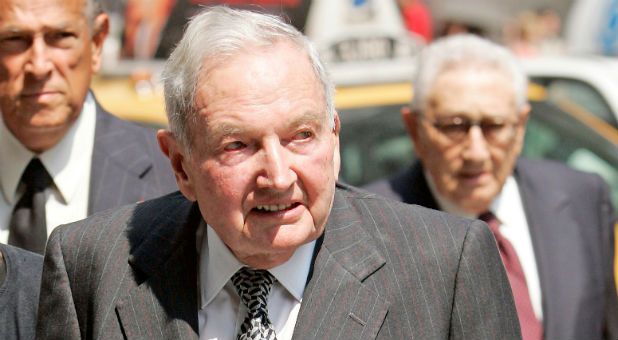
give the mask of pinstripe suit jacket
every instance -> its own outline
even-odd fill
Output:
[[[393,201],[339,184],[325,231],[317,250],[293,335],[294,339],[502,339],[521,337],[510,288],[492,234],[483,223]],[[44,264],[37,330],[37,339],[198,339],[197,259],[195,233],[201,217],[196,204],[188,201],[178,192],[161,198],[96,214],[87,219],[55,229],[49,240]]]
[[[614,225],[617,219],[609,197],[609,189],[599,176],[576,171],[559,163],[521,158],[517,161],[514,174],[518,184],[530,230],[542,292],[544,339],[618,339],[618,304],[613,272],[614,246]],[[438,209],[438,205],[430,191],[419,162],[411,167],[387,180],[383,180],[369,185],[367,189],[404,202]]]
[[[92,158],[88,210],[90,214],[111,208],[152,198],[177,190],[177,185],[169,161],[159,150],[154,131],[117,118],[104,110],[97,102],[96,107],[96,121],[93,153]]]

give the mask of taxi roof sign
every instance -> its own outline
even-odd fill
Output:
[[[414,70],[414,60],[423,45],[422,39],[417,37],[405,28],[397,5],[394,0],[313,0],[308,14],[305,33],[316,45],[334,80],[337,85],[351,85],[390,82],[410,81]]]

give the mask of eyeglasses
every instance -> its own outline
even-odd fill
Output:
[[[495,144],[503,144],[508,142],[512,137],[514,133],[514,128],[521,123],[519,122],[510,121],[499,117],[484,118],[480,120],[472,120],[464,116],[456,116],[441,118],[434,121],[421,112],[417,112],[418,115],[430,123],[441,133],[454,142],[460,142],[466,139],[469,131],[472,126],[478,126],[481,130],[487,142]]]

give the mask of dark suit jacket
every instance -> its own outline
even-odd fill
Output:
[[[599,176],[576,171],[561,164],[547,161],[519,159],[516,164],[514,175],[518,184],[531,234],[540,280],[542,296],[544,339],[601,339],[618,337],[618,308],[616,288],[613,273],[615,212],[609,197],[609,188]],[[387,180],[382,180],[365,187],[367,189],[404,202],[421,205],[436,209],[440,209],[429,188],[419,162],[411,167]]]
[[[158,148],[155,131],[115,117],[104,110],[97,102],[94,148],[92,158],[88,212],[90,214],[111,208],[152,198],[177,190],[177,185],[169,161]]]
[[[397,202],[338,184],[331,213],[318,246],[293,335],[294,339],[448,339],[503,339],[520,337],[519,327],[510,289],[492,234],[484,223]],[[37,334],[38,339],[198,339],[197,257],[195,234],[201,218],[197,204],[188,201],[178,192],[157,199],[96,214],[85,220],[55,229],[49,240],[44,263]]]

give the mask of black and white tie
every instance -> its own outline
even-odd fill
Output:
[[[248,312],[241,326],[237,339],[239,340],[260,339],[275,340],[276,336],[274,328],[267,315],[267,299],[273,284],[276,280],[267,270],[260,270],[243,267],[232,276],[231,280],[235,287],[240,297],[242,302],[247,308]]]

